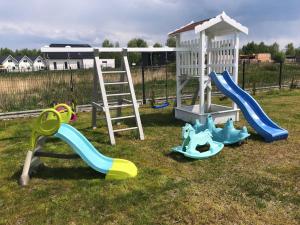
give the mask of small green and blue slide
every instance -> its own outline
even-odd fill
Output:
[[[48,109],[44,110],[38,118],[34,126],[32,137],[32,142],[33,148],[35,148],[37,141],[40,136],[53,136],[58,138],[62,140],[68,144],[90,167],[97,171],[101,173],[106,174],[105,179],[123,179],[135,177],[137,174],[137,168],[134,163],[130,161],[122,159],[108,157],[102,154],[75,128],[67,123],[70,121],[72,115],[72,111],[70,107],[64,104],[60,104],[55,107],[63,107],[68,109],[62,113],[61,113],[54,109]]]

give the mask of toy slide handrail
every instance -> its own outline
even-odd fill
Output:
[[[33,129],[31,140],[32,147],[34,148],[36,144],[37,139],[41,136],[50,136],[56,133],[60,127],[62,120],[61,114],[57,111],[54,109],[45,109],[39,116],[34,124]]]
[[[69,105],[62,103],[60,104],[58,104],[54,106],[54,109],[60,113],[61,113],[61,122],[64,123],[69,123],[69,122],[71,119],[74,112],[73,111]],[[62,108],[66,109],[64,110],[60,109]]]

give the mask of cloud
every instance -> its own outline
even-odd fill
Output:
[[[283,1],[233,0],[154,0],[150,1],[136,0],[112,0],[108,1],[90,0],[54,0],[50,1],[30,0],[24,1],[17,0],[13,1],[2,1],[0,11],[0,47],[21,48],[39,48],[50,43],[55,42],[89,43],[93,45],[100,45],[104,38],[108,38],[114,42],[119,41],[124,47],[131,38],[140,37],[145,39],[151,44],[158,42],[164,44],[167,37],[167,33],[193,20],[195,21],[215,16],[223,11],[249,28],[249,36],[243,36],[240,42],[245,43],[249,41],[262,41],[269,43],[276,41],[280,43],[282,48],[286,43],[293,41],[297,47],[300,43],[300,30],[296,28],[300,27],[300,16],[298,12],[300,5],[298,0]]]

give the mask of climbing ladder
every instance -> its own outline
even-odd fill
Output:
[[[142,125],[138,108],[140,107],[137,102],[132,79],[127,55],[127,50],[125,49],[122,50],[122,58],[123,58],[121,71],[102,71],[101,64],[99,57],[99,52],[96,48],[93,55],[95,55],[94,62],[94,81],[92,109],[92,125],[95,130],[96,124],[97,109],[104,112],[110,139],[111,144],[114,145],[116,144],[115,137],[114,133],[125,131],[137,129],[138,130],[140,139],[144,141],[144,135]],[[118,129],[114,129],[112,120],[113,121],[125,120],[131,118],[135,118],[136,126]],[[107,75],[120,75],[120,80],[116,82],[106,82],[103,76]],[[106,88],[107,86],[111,86],[114,85],[118,85],[120,93],[107,93]],[[126,107],[132,107],[133,111],[133,115],[123,116],[121,114],[122,108]],[[102,99],[101,103],[97,102],[98,93],[97,91],[98,83],[99,85]],[[117,116],[112,118],[111,114],[111,110],[117,110]],[[117,97],[119,101],[110,101],[111,97]],[[129,92],[124,92],[125,88],[124,86],[129,86]],[[121,98],[124,96],[131,96],[131,100]],[[125,81],[125,75],[127,79]]]

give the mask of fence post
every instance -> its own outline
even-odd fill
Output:
[[[145,81],[144,66],[144,62],[142,62],[142,94],[143,104],[146,104],[146,100],[145,89]]]
[[[284,63],[280,62],[280,66],[279,77],[279,89],[281,89],[282,85],[282,68],[283,64]]]
[[[245,90],[245,60],[243,60],[243,64],[242,75],[242,89]]]

